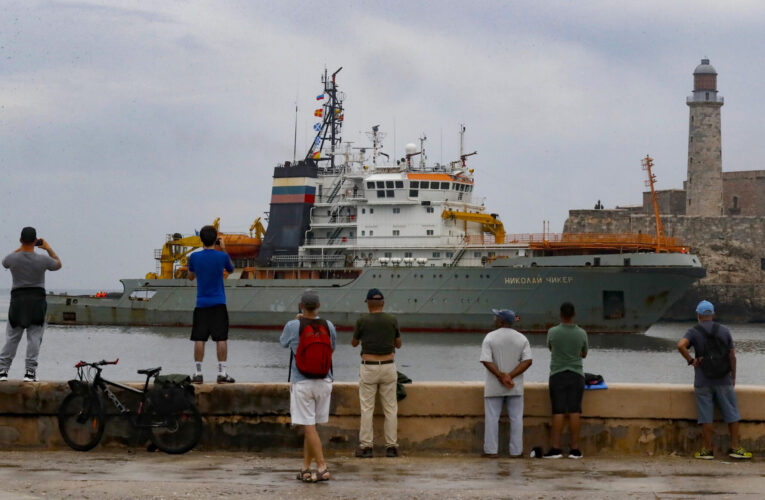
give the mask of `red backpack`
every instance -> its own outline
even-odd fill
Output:
[[[300,335],[297,349],[294,355],[296,366],[302,375],[308,378],[324,378],[330,373],[332,366],[332,343],[328,325],[326,320],[301,318],[299,328]]]

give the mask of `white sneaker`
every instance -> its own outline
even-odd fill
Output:
[[[36,372],[35,370],[26,370],[23,380],[25,382],[35,382],[37,381]]]
[[[8,379],[8,375],[7,371],[0,371],[0,381],[7,381]]]

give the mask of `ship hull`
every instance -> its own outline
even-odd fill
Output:
[[[360,315],[366,312],[365,295],[368,288],[379,288],[385,295],[385,310],[397,316],[402,330],[487,331],[492,325],[491,308],[512,308],[521,318],[516,328],[529,332],[542,332],[557,322],[560,303],[567,301],[575,303],[578,323],[590,332],[624,333],[645,331],[697,280],[705,274],[695,258],[683,255],[669,256],[656,262],[657,254],[618,255],[622,265],[588,266],[580,259],[547,257],[533,263],[519,261],[508,267],[367,267],[354,279],[316,279],[226,280],[226,295],[231,327],[278,329],[297,314],[300,294],[309,288],[318,292],[321,302],[321,314],[341,328],[351,328]],[[66,295],[48,295],[48,322],[52,324],[89,325],[182,326],[191,324],[196,294],[195,283],[185,280],[127,280],[122,280],[125,291],[119,298],[97,298]]]

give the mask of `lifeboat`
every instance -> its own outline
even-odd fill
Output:
[[[226,253],[233,259],[252,259],[258,256],[260,247],[262,240],[245,234],[228,234],[220,233],[219,236],[223,243]]]

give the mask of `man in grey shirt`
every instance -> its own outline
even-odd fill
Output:
[[[6,342],[0,353],[0,381],[8,381],[8,371],[15,356],[19,342],[26,329],[27,335],[26,367],[24,378],[25,383],[36,381],[37,360],[43,335],[47,303],[45,297],[45,270],[54,271],[60,269],[62,265],[59,258],[46,241],[37,238],[36,230],[32,227],[24,227],[21,232],[21,246],[2,260],[3,267],[10,269],[13,280],[6,334]],[[36,246],[46,251],[48,256],[35,253]]]
[[[517,318],[512,310],[494,310],[494,323],[497,329],[487,334],[483,342],[480,361],[486,368],[486,377],[484,393],[485,417],[484,456],[498,457],[498,426],[502,407],[507,406],[508,416],[510,423],[509,453],[511,457],[521,457],[523,452],[523,374],[532,364],[531,350],[528,339],[521,333],[511,328]]]

